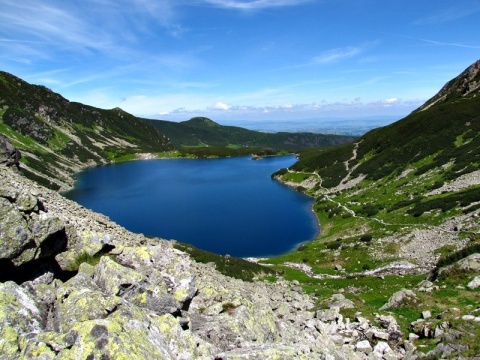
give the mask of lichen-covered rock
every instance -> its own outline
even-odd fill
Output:
[[[20,255],[24,249],[32,244],[33,237],[26,220],[18,210],[15,205],[5,198],[0,197],[0,219],[3,219],[0,223],[0,259],[11,259]]]
[[[28,212],[36,210],[37,212],[39,209],[39,202],[36,196],[35,196],[28,191],[24,190],[22,190],[17,196],[15,200],[16,205],[19,210],[21,211]]]
[[[114,296],[105,296],[102,292],[88,289],[89,288],[82,288],[69,292],[60,291],[57,296],[56,309],[56,319],[59,332],[67,333],[77,322],[98,319],[105,319],[115,308],[123,303],[121,298]]]
[[[0,283],[0,354],[12,356],[18,352],[18,339],[22,334],[35,333],[42,331],[43,316],[36,302],[30,294],[24,289],[13,282]]]
[[[173,296],[175,300],[182,304],[187,303],[192,299],[196,292],[195,281],[191,269],[191,260],[186,254],[171,248],[167,248],[160,246],[151,246],[147,247],[126,247],[118,254],[117,258],[120,263],[126,266],[130,267],[148,275],[149,282],[153,284],[166,283],[168,288],[169,293]]]
[[[480,269],[480,253],[474,253],[463,259],[457,262],[457,266],[458,265],[460,269],[469,270],[475,270],[479,271]]]
[[[475,276],[467,285],[467,287],[473,290],[474,289],[476,289],[480,287],[480,276]]]
[[[134,270],[121,265],[104,255],[96,266],[94,274],[94,280],[99,287],[106,293],[112,295],[117,295],[123,289],[127,288],[133,284],[140,283],[146,279],[146,276]]]
[[[351,309],[356,308],[352,300],[346,299],[344,295],[342,294],[333,294],[331,298],[332,303],[328,304],[330,308],[338,308],[343,309],[341,308],[347,309]]]
[[[115,249],[115,246],[111,244],[114,242],[114,237],[112,234],[108,234],[86,231],[72,232],[71,227],[66,227],[65,229],[67,236],[70,240],[70,246],[69,250],[58,253],[55,257],[56,260],[61,269],[67,271],[74,271],[78,266],[77,259],[83,256],[88,256],[93,257],[103,252],[105,248]]]

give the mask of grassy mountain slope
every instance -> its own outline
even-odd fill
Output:
[[[0,129],[22,153],[22,164],[25,165],[24,170],[29,176],[50,187],[59,188],[71,183],[70,175],[87,165],[103,164],[121,156],[138,152],[159,151],[169,147],[167,139],[154,128],[144,122],[120,109],[104,110],[69,101],[61,96],[42,86],[31,85],[8,73],[0,72]]]
[[[366,225],[362,225],[362,232],[379,227],[377,237],[389,234],[387,223],[396,223],[416,225],[428,224],[439,225],[451,218],[465,214],[473,215],[480,206],[480,61],[474,64],[458,77],[447,84],[434,98],[405,118],[388,126],[371,131],[353,143],[327,149],[311,149],[300,153],[300,160],[289,169],[282,170],[275,176],[294,186],[302,186],[304,190],[317,198],[316,208],[320,217],[327,215],[330,219],[335,218],[336,236],[339,235],[339,223],[359,220]],[[323,237],[328,235],[327,229],[324,225]]]
[[[196,117],[186,121],[178,123],[159,120],[146,120],[162,133],[169,137],[172,144],[178,147],[183,146],[201,146],[244,147],[258,147],[296,151],[300,149],[311,147],[324,147],[331,146],[353,141],[354,137],[308,133],[288,133],[284,132],[276,133],[267,133],[255,131],[233,126],[223,126],[207,118],[201,117]]]
[[[279,170],[274,176],[285,183],[315,197],[314,210],[320,222],[322,232],[318,239],[303,245],[295,252],[264,261],[283,271],[287,278],[299,280],[307,291],[318,294],[320,307],[327,305],[330,297],[341,289],[346,297],[354,302],[356,309],[343,311],[344,316],[353,316],[353,311],[361,311],[363,315],[372,319],[393,293],[405,288],[414,290],[418,298],[386,312],[396,317],[405,333],[416,332],[420,335],[419,343],[426,352],[445,343],[463,344],[463,349],[450,357],[478,355],[480,349],[476,340],[480,334],[480,326],[465,321],[459,314],[468,314],[479,306],[480,294],[467,285],[479,271],[453,268],[443,273],[432,293],[421,290],[419,284],[436,265],[448,264],[478,250],[480,244],[480,60],[449,83],[435,96],[407,117],[391,125],[371,131],[353,143],[327,149],[311,149],[300,153],[300,160],[288,169]],[[441,320],[425,320],[422,325],[434,329],[443,322],[450,332],[460,334],[457,338],[426,335],[411,327],[411,322],[416,321],[423,310],[429,310]]]

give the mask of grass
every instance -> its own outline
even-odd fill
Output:
[[[216,254],[196,248],[192,245],[176,242],[174,246],[177,249],[185,252],[191,255],[194,260],[201,263],[213,263],[218,271],[224,275],[250,282],[257,278],[276,275],[276,272],[270,268],[239,258],[228,256],[224,256]]]

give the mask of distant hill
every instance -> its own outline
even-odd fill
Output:
[[[120,109],[104,110],[69,101],[43,86],[32,85],[6,72],[0,72],[0,132],[7,136],[11,143],[21,150],[23,169],[28,176],[51,188],[63,188],[72,184],[71,175],[84,167],[103,164],[123,155],[141,152],[159,151],[170,147],[167,139],[152,126]]]
[[[195,117],[190,120],[178,123],[174,122],[158,120],[144,120],[170,139],[171,144],[177,147],[184,146],[258,147],[265,148],[280,149],[294,151],[301,149],[313,147],[325,147],[337,145],[353,141],[356,137],[350,136],[328,135],[304,132],[298,133],[278,132],[280,133],[269,133],[250,130],[234,126],[224,126],[204,117]]]

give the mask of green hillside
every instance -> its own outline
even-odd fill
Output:
[[[69,101],[43,86],[31,85],[7,72],[0,72],[0,132],[6,135],[14,146],[21,150],[23,171],[30,177],[51,188],[60,188],[71,185],[72,180],[70,176],[84,167],[102,164],[136,153],[158,151],[170,148],[167,139],[154,128],[144,122],[120,109],[104,110]]]
[[[432,224],[438,225],[450,218],[468,213],[473,214],[480,206],[480,95],[479,71],[480,62],[476,62],[457,78],[451,81],[434,98],[402,120],[385,127],[373,130],[352,143],[328,149],[311,149],[300,152],[300,160],[290,168],[279,171],[275,176],[285,182],[300,187],[316,198],[319,217],[336,218],[337,234],[339,222],[351,222],[354,214],[370,225],[364,227],[364,233],[371,228],[378,228],[382,236],[389,233],[388,226],[374,226],[379,223]],[[328,234],[324,229],[323,237]]]
[[[292,253],[266,260],[289,279],[297,279],[307,291],[319,296],[319,307],[326,306],[330,297],[341,289],[346,298],[355,303],[355,310],[342,310],[343,316],[353,316],[353,312],[359,312],[371,320],[393,293],[407,289],[415,291],[415,299],[383,312],[395,316],[405,334],[412,332],[419,336],[417,344],[426,352],[444,344],[462,344],[449,358],[478,355],[480,349],[476,340],[480,334],[480,326],[466,322],[459,314],[470,314],[471,309],[478,308],[480,293],[467,285],[479,272],[471,268],[462,268],[454,262],[480,250],[480,60],[451,81],[435,96],[405,118],[391,125],[371,131],[352,143],[328,149],[311,149],[300,152],[300,160],[288,169],[283,169],[273,175],[277,179],[310,195],[315,198],[314,210],[321,224],[321,235],[313,241],[305,244]],[[447,333],[463,334],[457,337],[439,337],[421,331],[439,326],[441,322],[448,325]],[[414,325],[423,310],[430,310],[436,319],[419,321],[419,328]],[[436,280],[431,290],[421,290],[429,272],[429,280]]]
[[[195,117],[190,120],[178,123],[174,122],[158,120],[146,120],[149,124],[153,125],[156,129],[167,136],[172,144],[177,147],[188,146],[206,146],[229,147],[238,148],[242,147],[255,148],[269,148],[279,150],[295,151],[306,148],[314,147],[318,148],[332,146],[353,141],[355,137],[309,133],[289,133],[285,132],[275,133],[267,133],[250,130],[234,126],[224,126],[204,117]]]

